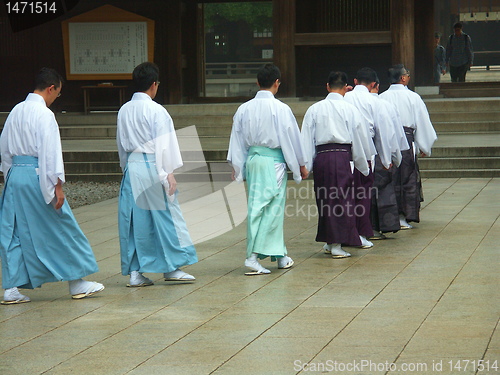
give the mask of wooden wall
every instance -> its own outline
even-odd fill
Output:
[[[106,3],[151,19],[155,21],[155,53],[154,62],[159,65],[161,83],[156,100],[163,104],[182,102],[183,92],[183,69],[181,23],[187,23],[187,19],[183,18],[186,7],[181,6],[181,0],[157,1],[149,1],[146,7],[143,1],[127,0],[109,0],[105,2],[98,0],[80,1],[73,9],[57,19],[24,31],[12,32],[5,11],[5,7],[0,7],[0,68],[3,73],[2,84],[10,89],[0,92],[0,111],[9,111],[17,103],[25,98],[28,92],[33,90],[33,77],[42,66],[52,67],[65,76],[65,68],[61,26],[61,21],[99,7]],[[66,81],[62,90],[62,96],[54,102],[52,109],[56,111],[83,111],[83,94],[80,86],[99,83],[101,81]],[[187,50],[188,45],[196,45],[196,32],[194,37],[185,42]],[[115,98],[99,97],[101,101],[116,102]],[[113,81],[112,83],[129,85],[131,81]],[[191,82],[197,76],[196,71],[190,75]],[[127,100],[133,92],[128,90]]]

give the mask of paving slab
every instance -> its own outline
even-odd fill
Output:
[[[421,220],[412,230],[398,231],[368,250],[349,247],[352,258],[334,259],[323,253],[321,244],[314,242],[317,218],[311,180],[289,185],[284,239],[295,264],[291,270],[278,270],[275,263],[264,259],[263,264],[273,271],[270,275],[246,278],[244,265],[246,230],[244,188],[224,187],[227,199],[220,213],[216,196],[200,197],[191,188],[185,191],[192,196],[181,204],[195,238],[200,262],[185,269],[197,277],[196,283],[168,283],[158,274],[147,274],[156,284],[146,288],[126,288],[127,277],[121,275],[117,226],[117,199],[75,209],[75,215],[93,247],[101,271],[87,278],[106,284],[105,292],[79,301],[71,300],[66,283],[49,283],[38,289],[25,291],[32,303],[0,307],[0,374],[134,374],[305,374],[311,372],[345,374],[500,374],[500,272],[499,178],[449,178],[423,180],[425,200],[422,205]],[[479,360],[490,365],[489,370],[478,366]]]

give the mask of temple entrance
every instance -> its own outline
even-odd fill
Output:
[[[204,54],[202,74],[204,75],[201,96],[206,98],[253,97],[258,90],[256,82],[256,73],[263,64],[273,60],[273,35],[272,0],[263,2],[245,2],[231,3],[227,2],[203,4]]]

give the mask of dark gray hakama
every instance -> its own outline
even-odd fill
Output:
[[[356,226],[354,190],[354,178],[350,168],[351,154],[351,144],[325,144],[316,147],[317,154],[313,164],[314,186],[316,199],[319,215],[316,242],[337,243],[360,247],[361,243]]]
[[[395,191],[393,183],[393,173],[392,169],[388,170],[384,168],[379,156],[377,155],[375,160],[374,179],[374,189],[372,194],[371,219],[373,230],[384,233],[391,232],[397,232],[400,228],[399,214]]]
[[[414,151],[414,130],[408,127],[404,127],[405,134],[410,147],[409,150],[402,151],[402,160],[400,166],[394,170],[394,185],[399,213],[405,216],[407,222],[419,222],[419,218],[420,204],[423,200],[421,182],[416,153]]]
[[[369,162],[370,171],[368,176],[365,176],[355,168],[354,173],[354,183],[356,194],[355,193],[356,215],[356,226],[359,234],[368,238],[374,235],[370,218],[371,206],[371,198],[374,180],[374,175],[371,168],[371,163]]]

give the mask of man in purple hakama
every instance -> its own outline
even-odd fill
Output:
[[[307,111],[303,121],[301,133],[308,162],[307,169],[313,168],[314,180],[314,186],[319,214],[318,227],[316,241],[326,243],[324,247],[325,251],[331,254],[333,258],[345,258],[352,255],[342,249],[341,245],[360,246],[361,242],[356,226],[356,212],[353,167],[357,168],[364,176],[368,175],[369,171],[367,156],[370,152],[370,137],[356,108],[344,100],[344,96],[348,88],[346,74],[342,72],[331,72],[326,87],[329,93],[326,98],[312,105]]]

